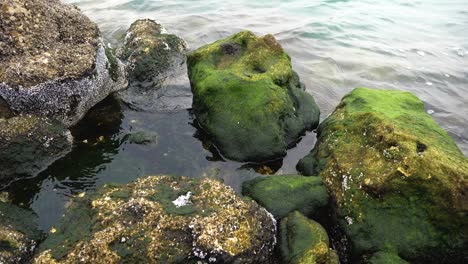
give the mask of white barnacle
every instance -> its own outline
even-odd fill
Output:
[[[176,200],[172,201],[172,202],[177,208],[191,204],[190,198],[192,195],[191,191],[186,193],[188,194],[179,196]]]

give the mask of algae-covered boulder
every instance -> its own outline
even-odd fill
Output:
[[[119,93],[123,101],[128,104],[131,108],[139,110],[170,110],[168,111],[190,108],[192,103],[192,96],[190,88],[190,83],[187,75],[186,54],[186,44],[184,40],[175,35],[166,33],[165,29],[161,25],[150,19],[141,19],[134,22],[130,27],[127,32],[124,45],[118,52],[119,58],[126,62],[127,66],[129,82],[129,88]]]
[[[381,251],[391,252],[408,261],[418,263],[462,263],[467,254],[467,191],[468,161],[445,131],[439,127],[425,111],[423,103],[411,93],[398,91],[359,88],[346,95],[331,116],[320,125],[318,132],[318,141],[313,151],[298,164],[298,169],[305,174],[320,175],[337,204],[337,211],[341,225],[351,242],[353,258],[358,258],[365,253]]]
[[[336,252],[329,247],[329,238],[324,228],[318,223],[307,218],[297,211],[294,211],[282,220],[280,224],[280,246],[283,263],[294,264],[338,264],[339,262]]]
[[[42,239],[42,235],[36,226],[36,217],[33,213],[26,210],[2,201],[0,201],[0,263],[8,264],[19,263],[27,263],[33,255],[38,240]]]
[[[295,144],[300,136],[305,130],[315,128],[319,120],[319,110],[312,96],[308,94],[300,83],[298,75],[292,70],[291,60],[271,34],[260,38],[248,31],[243,31],[232,36],[202,47],[190,54],[188,60],[188,70],[193,92],[193,106],[198,122],[214,139],[216,145],[223,155],[228,158],[240,161],[263,161],[283,156],[288,147]]]
[[[16,179],[35,176],[53,162],[67,153],[71,150],[72,141],[72,137],[70,133],[64,126],[57,122],[44,117],[38,117],[26,115],[22,116],[18,116],[7,119],[0,119],[0,186],[4,186]]]
[[[215,179],[193,179],[184,177],[162,176],[143,177],[127,185],[106,185],[93,194],[76,199],[68,212],[54,231],[40,247],[40,252],[36,259],[37,263],[198,263],[196,261],[226,263],[262,263],[268,259],[275,243],[275,221],[269,213],[254,202],[242,199],[229,187]]]
[[[64,4],[57,0],[9,0],[0,2],[0,95],[15,113],[42,115],[58,120],[68,127],[76,123],[92,106],[106,97],[110,93],[125,87],[126,83],[123,64],[119,63],[111,53],[106,51],[97,26],[80,12],[76,7]]]
[[[278,220],[284,217],[289,213],[296,210],[307,216],[311,216],[319,210],[327,205],[329,197],[326,189],[320,177],[308,177],[296,175],[282,175],[280,176],[274,176],[258,177],[252,180],[244,182],[242,186],[242,191],[243,195],[249,196],[274,215]]]

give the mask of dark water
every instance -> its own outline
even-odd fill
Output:
[[[298,0],[276,1],[219,1],[83,0],[68,0],[77,5],[98,24],[107,40],[115,45],[130,23],[139,18],[152,18],[163,24],[169,31],[185,38],[192,49],[247,28],[258,34],[273,33],[292,57],[294,66],[308,90],[315,97],[324,118],[332,111],[344,94],[359,86],[406,90],[415,93],[423,100],[437,122],[452,136],[464,153],[468,153],[468,2],[464,0],[442,1],[406,1],[400,0],[378,1],[312,1]],[[39,215],[41,229],[47,231],[59,220],[72,196],[92,190],[107,182],[129,182],[143,175],[173,174],[197,177],[216,175],[238,191],[242,182],[264,173],[296,173],[295,166],[298,160],[310,151],[315,142],[315,133],[309,132],[296,147],[290,150],[284,159],[266,164],[247,164],[224,160],[219,156],[207,137],[196,128],[196,122],[189,109],[172,112],[137,112],[109,97],[94,109],[73,131],[75,144],[72,152],[52,165],[37,177],[16,182],[9,187],[14,202],[30,208]],[[132,144],[128,134],[143,131],[158,134],[157,142],[144,145]]]

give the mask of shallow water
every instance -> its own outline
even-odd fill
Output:
[[[413,92],[423,100],[437,122],[452,136],[464,153],[468,153],[468,3],[464,0],[442,1],[405,1],[401,0],[383,1],[324,1],[288,0],[284,1],[206,0],[202,1],[108,0],[67,0],[76,4],[99,25],[106,39],[114,45],[133,21],[139,18],[152,18],[164,25],[170,32],[182,36],[192,49],[247,28],[258,34],[274,34],[292,58],[294,66],[310,93],[314,95],[324,118],[333,110],[343,95],[358,86],[407,90]],[[91,114],[73,131],[76,141],[73,152],[55,163],[37,177],[16,182],[9,187],[14,202],[33,209],[39,216],[41,229],[48,230],[59,220],[72,196],[85,191],[89,191],[107,182],[129,182],[140,176],[155,174],[175,174],[197,177],[205,175],[216,175],[238,191],[243,180],[259,176],[258,172],[295,173],[296,162],[312,149],[316,135],[310,131],[296,147],[290,150],[284,160],[264,165],[252,165],[222,160],[203,133],[197,130],[190,109],[171,112],[138,112],[119,105],[110,98],[94,109],[104,121],[95,122]],[[157,142],[145,145],[131,144],[127,134],[139,131],[151,131],[158,134]]]

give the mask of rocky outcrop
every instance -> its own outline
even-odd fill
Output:
[[[60,123],[44,117],[38,117],[26,115],[21,115],[7,119],[0,119],[0,162],[1,166],[0,175],[0,186],[8,185],[12,181],[16,179],[35,176],[53,162],[67,153],[71,151],[72,139],[71,133]]]
[[[287,148],[296,143],[298,139],[305,130],[315,128],[319,120],[319,110],[312,96],[308,94],[300,83],[298,75],[292,70],[290,58],[271,34],[259,38],[249,31],[244,31],[200,48],[189,55],[188,62],[189,77],[191,82],[194,99],[193,105],[197,120],[201,127],[213,137],[216,145],[222,154],[228,158],[240,161],[265,161],[284,156]]]
[[[281,239],[280,244],[281,254],[283,259],[282,263],[293,264],[339,264],[339,260],[336,252],[329,247],[329,238],[324,228],[319,223],[307,218],[295,210],[282,220],[281,219],[280,232]]]
[[[0,69],[0,96],[15,114],[32,114],[45,116],[59,121],[68,127],[75,124],[90,108],[113,92],[125,88],[126,82],[123,65],[105,47],[100,37],[98,27],[86,17],[75,7],[63,4],[58,0],[10,0],[0,2]]]
[[[245,200],[237,196],[234,191],[217,180],[167,176],[143,177],[127,185],[106,185],[93,194],[77,198],[58,226],[41,246],[39,254],[36,259],[36,263],[151,263],[261,263],[267,261],[275,244],[275,235],[276,223],[269,213],[252,201]]]
[[[351,243],[353,257],[358,260],[362,255],[380,251],[392,253],[394,258],[401,258],[413,263],[462,263],[466,257],[467,239],[465,231],[467,227],[466,217],[468,208],[467,197],[468,161],[445,131],[439,127],[425,111],[423,103],[415,96],[407,92],[359,88],[346,95],[331,116],[320,125],[318,132],[318,141],[313,151],[298,164],[298,169],[307,175],[321,175],[330,193],[336,201],[339,220]]]
[[[39,240],[42,238],[42,234],[37,228],[35,221],[36,221],[36,217],[33,213],[0,200],[0,263],[8,264],[19,263],[28,263],[33,255],[35,249]]]
[[[287,214],[296,210],[307,216],[312,216],[320,210],[328,205],[329,196],[325,187],[320,177],[308,177],[296,175],[283,175],[277,176],[258,177],[252,180],[244,182],[242,186],[242,191],[243,195],[249,196],[274,215],[278,219],[284,218]]]
[[[172,34],[168,34],[161,25],[150,19],[142,19],[134,22],[130,27],[127,32],[124,45],[118,53],[120,58],[127,63],[129,83],[128,89],[119,93],[120,98],[133,109],[140,110],[146,110],[171,111],[190,108],[192,104],[192,96],[190,88],[190,83],[187,74],[186,56],[187,48],[185,41],[178,37]]]

